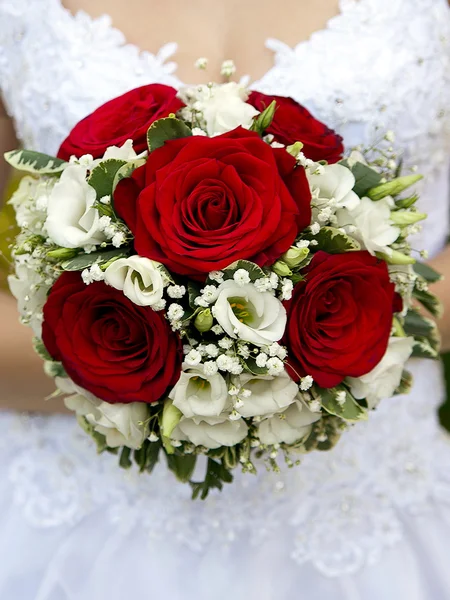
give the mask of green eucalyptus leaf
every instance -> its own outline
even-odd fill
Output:
[[[91,187],[95,189],[98,201],[105,196],[112,196],[113,190],[113,183],[116,175],[119,170],[120,169],[127,164],[125,160],[112,158],[100,162],[92,171],[89,177],[88,182]]]
[[[165,142],[176,139],[189,137],[192,136],[192,130],[182,121],[173,117],[168,117],[155,121],[149,128],[147,134],[147,140],[150,153],[151,152],[163,146]]]
[[[195,454],[185,455],[181,455],[173,454],[171,455],[166,455],[169,469],[175,474],[178,480],[184,483],[188,482],[191,478],[194,471],[197,458]]]
[[[320,229],[319,233],[315,235],[310,232],[305,232],[302,237],[308,240],[315,240],[319,243],[315,246],[315,250],[322,250],[330,254],[338,254],[347,252],[360,250],[360,244],[355,239],[333,227],[324,227]]]
[[[320,389],[319,393],[322,401],[322,405],[325,411],[332,415],[338,416],[347,421],[354,422],[368,419],[366,410],[362,408],[350,393],[344,386],[340,385],[334,388],[328,389]],[[337,394],[341,392],[345,393],[345,398],[344,402],[337,402]]]
[[[89,267],[95,263],[102,264],[106,263],[113,259],[125,257],[127,256],[127,252],[122,249],[116,249],[112,250],[108,250],[89,253],[91,254],[81,254],[70,260],[66,261],[61,264],[61,268],[66,271],[79,271]]]
[[[18,170],[39,175],[56,175],[61,173],[69,163],[58,158],[45,154],[29,150],[14,150],[5,153],[4,156],[6,162]]]
[[[430,266],[427,264],[419,262],[416,262],[413,266],[414,271],[420,276],[428,283],[434,283],[439,281],[442,279],[442,275],[436,271]]]

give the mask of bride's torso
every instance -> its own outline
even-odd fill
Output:
[[[5,458],[16,501],[23,507],[25,517],[38,527],[53,527],[65,523],[75,523],[98,507],[105,507],[105,516],[126,528],[138,520],[154,536],[174,535],[179,542],[198,550],[214,539],[229,543],[242,534],[255,543],[286,525],[293,558],[300,562],[310,561],[329,574],[355,570],[401,536],[402,524],[396,512],[400,509],[414,510],[443,493],[450,452],[440,452],[436,408],[444,394],[439,364],[416,362],[413,366],[417,381],[410,397],[386,400],[369,420],[348,432],[332,453],[307,455],[299,468],[278,475],[238,476],[236,484],[200,506],[189,501],[189,491],[175,483],[162,466],[151,478],[119,472],[114,456],[94,457],[94,451],[70,417],[20,417],[4,414],[0,417],[0,449]],[[427,179],[422,188],[421,208],[430,216],[417,244],[434,255],[446,242],[449,226],[450,88],[450,10],[446,0],[340,0],[341,14],[329,21],[326,27],[293,48],[271,38],[266,45],[275,52],[273,65],[252,87],[267,93],[292,96],[341,133],[348,145],[376,143],[388,129],[396,132],[398,146],[405,150],[405,167],[417,166]],[[0,0],[0,78],[6,108],[14,119],[19,137],[26,146],[53,154],[72,126],[101,103],[134,87],[155,81],[181,87],[176,68],[176,45],[167,43],[156,55],[140,51],[135,45],[124,45],[124,37],[105,16],[95,20],[83,12],[74,16],[56,0]]]

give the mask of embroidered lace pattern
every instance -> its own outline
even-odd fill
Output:
[[[9,414],[0,415],[0,450],[9,478],[14,499],[31,525],[42,529],[74,524],[98,510],[125,532],[139,522],[153,539],[169,534],[195,552],[203,552],[211,544],[229,547],[244,538],[257,545],[284,527],[292,558],[300,564],[309,562],[329,576],[351,573],[377,560],[385,548],[402,539],[402,515],[433,509],[434,504],[450,502],[450,444],[437,423],[436,409],[444,394],[439,364],[415,362],[415,391],[409,396],[386,400],[366,423],[360,423],[347,432],[333,452],[303,456],[301,467],[269,475],[261,464],[257,477],[237,475],[235,485],[201,503],[191,503],[189,489],[175,482],[163,464],[149,477],[119,470],[116,457],[107,454],[97,457],[93,446],[71,417],[27,417]],[[405,149],[405,165],[417,165],[428,181],[422,188],[422,208],[431,215],[419,245],[435,252],[444,244],[448,230],[448,168],[450,148],[450,11],[445,0],[341,0],[341,13],[307,41],[290,48],[275,39],[266,43],[274,52],[274,67],[252,86],[265,92],[292,96],[312,109],[318,117],[340,130],[349,145],[374,142],[389,128],[397,133],[398,144]],[[176,51],[176,44],[167,44],[156,56],[125,43],[122,33],[112,28],[109,17],[94,19],[82,12],[73,17],[57,0],[2,0],[0,7],[0,80],[5,103],[24,145],[54,154],[73,124],[103,102],[138,85],[154,81],[180,86],[174,63],[167,62]]]

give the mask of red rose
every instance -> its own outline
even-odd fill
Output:
[[[109,146],[122,146],[128,139],[132,139],[134,150],[139,153],[147,149],[146,133],[149,127],[156,120],[166,117],[171,113],[175,113],[185,105],[176,97],[177,91],[172,87],[160,84],[150,84],[132,90],[102,105],[91,114],[86,117],[75,126],[61,146],[57,156],[64,160],[68,160],[72,154],[79,157],[85,154],[90,154],[95,158],[101,158]]]
[[[247,101],[258,110],[262,111],[270,105],[274,99],[277,104],[275,114],[271,125],[266,132],[272,134],[277,142],[286,145],[291,145],[298,141],[304,144],[302,151],[307,158],[316,161],[325,160],[330,164],[338,162],[342,157],[344,150],[341,136],[313,117],[309,111],[291,98],[278,96],[269,96],[262,93],[253,91]]]
[[[213,138],[195,136],[169,141],[151,153],[146,164],[135,171],[131,178],[122,180],[114,192],[114,206],[135,236],[135,247],[138,254],[161,262],[174,272],[200,279],[211,270],[219,270],[238,259],[249,259],[262,266],[271,264],[293,243],[299,231],[308,226],[311,218],[310,191],[303,167],[296,167],[296,161],[284,150],[275,151],[255,133],[238,128],[233,131]]]
[[[305,272],[305,280],[295,286],[293,296],[288,306],[288,319],[284,342],[288,348],[288,369],[292,377],[297,380],[300,376],[311,375],[317,384],[324,388],[335,387],[347,376],[358,377],[370,372],[380,361],[386,351],[391,331],[395,299],[395,286],[390,281],[386,263],[372,256],[365,251],[333,255],[318,251]]]
[[[164,315],[149,308],[136,306],[120,292],[102,282],[96,282],[86,287],[78,272],[64,272],[52,288],[44,308],[43,341],[50,355],[57,361],[61,361],[66,371],[73,381],[99,398],[111,403],[145,402],[150,403],[159,400],[178,379],[181,368],[181,343],[179,337],[172,332]]]

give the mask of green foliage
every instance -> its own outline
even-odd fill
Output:
[[[419,262],[416,262],[413,267],[414,271],[420,276],[428,283],[434,283],[439,281],[442,279],[442,275],[436,271],[430,266],[427,264]]]
[[[439,299],[434,294],[429,291],[418,289],[416,286],[413,291],[413,295],[416,300],[421,303],[424,308],[432,315],[437,318],[441,318],[443,308],[441,303]]]
[[[178,480],[184,483],[189,482],[192,475],[194,471],[197,457],[195,454],[184,455],[174,454],[166,455],[169,469],[174,473]]]
[[[346,388],[342,385],[339,385],[334,388],[328,389],[320,389],[319,392],[322,402],[322,406],[329,414],[337,416],[347,421],[354,422],[361,420],[367,420],[367,414],[366,410],[362,408]],[[341,392],[345,393],[345,402],[337,402],[337,394]]]
[[[145,157],[140,159],[135,159],[128,161],[124,164],[116,171],[112,184],[112,193],[113,193],[118,183],[123,179],[130,177],[134,171],[139,167],[146,163]],[[112,204],[113,202],[113,195],[112,197]]]
[[[192,136],[192,130],[182,121],[173,117],[169,117],[167,118],[159,119],[152,124],[148,130],[147,135],[147,139],[149,151],[153,151],[163,146],[165,142],[176,139],[189,137]]]
[[[370,189],[380,184],[382,180],[382,176],[371,167],[360,162],[357,162],[350,166],[347,161],[342,161],[342,164],[351,170],[355,178],[355,184],[353,191],[360,197],[365,197]]]
[[[113,250],[108,250],[89,253],[91,254],[80,254],[73,258],[62,263],[61,268],[66,271],[80,271],[85,269],[96,263],[101,265],[110,261],[113,259],[125,257],[127,256],[127,252],[122,249],[115,249]]]
[[[152,472],[155,466],[158,461],[160,451],[162,447],[161,441],[151,442],[149,440],[145,440],[141,448],[134,451],[134,459],[136,463],[139,467],[140,472],[146,471],[150,473]]]
[[[247,371],[254,375],[267,375],[267,368],[265,367],[260,367],[256,364],[256,360],[254,358],[250,357],[246,359],[242,359],[242,363],[246,371]]]
[[[315,235],[308,231],[303,234],[301,238],[308,240],[316,240],[318,243],[314,250],[322,250],[330,254],[338,254],[353,251],[360,250],[360,245],[356,240],[340,231],[336,228],[330,227],[324,227],[320,229],[319,233]]]
[[[4,154],[5,161],[18,170],[38,175],[57,175],[61,173],[68,164],[66,161],[41,153],[29,150],[14,150]]]
[[[222,489],[224,483],[230,483],[233,481],[233,477],[230,471],[226,468],[222,462],[218,462],[212,458],[208,457],[207,467],[204,480],[200,482],[190,482],[192,490],[192,498],[196,500],[199,496],[203,501],[207,497],[211,489]]]
[[[400,383],[397,389],[395,390],[394,395],[406,394],[410,393],[413,383],[413,377],[411,373],[407,370],[403,370],[403,371]]]
[[[128,469],[132,467],[131,454],[131,449],[125,446],[122,449],[119,460],[119,465],[123,468]]]
[[[52,361],[53,359],[47,350],[42,340],[38,338],[34,338],[33,341],[33,346],[35,351],[43,360],[48,361]]]
[[[124,160],[111,158],[103,161],[93,169],[88,180],[90,186],[95,189],[98,201],[105,196],[112,196],[114,180],[118,171],[128,163]]]
[[[240,269],[243,269],[247,271],[252,282],[256,281],[258,279],[265,277],[266,273],[256,264],[250,261],[246,260],[238,260],[231,264],[223,270],[224,274],[224,279],[233,279],[234,273]]]
[[[436,325],[432,320],[425,317],[421,315],[418,311],[414,309],[410,309],[405,317],[403,327],[406,334],[412,336],[418,336],[427,337],[433,333],[436,329]]]

